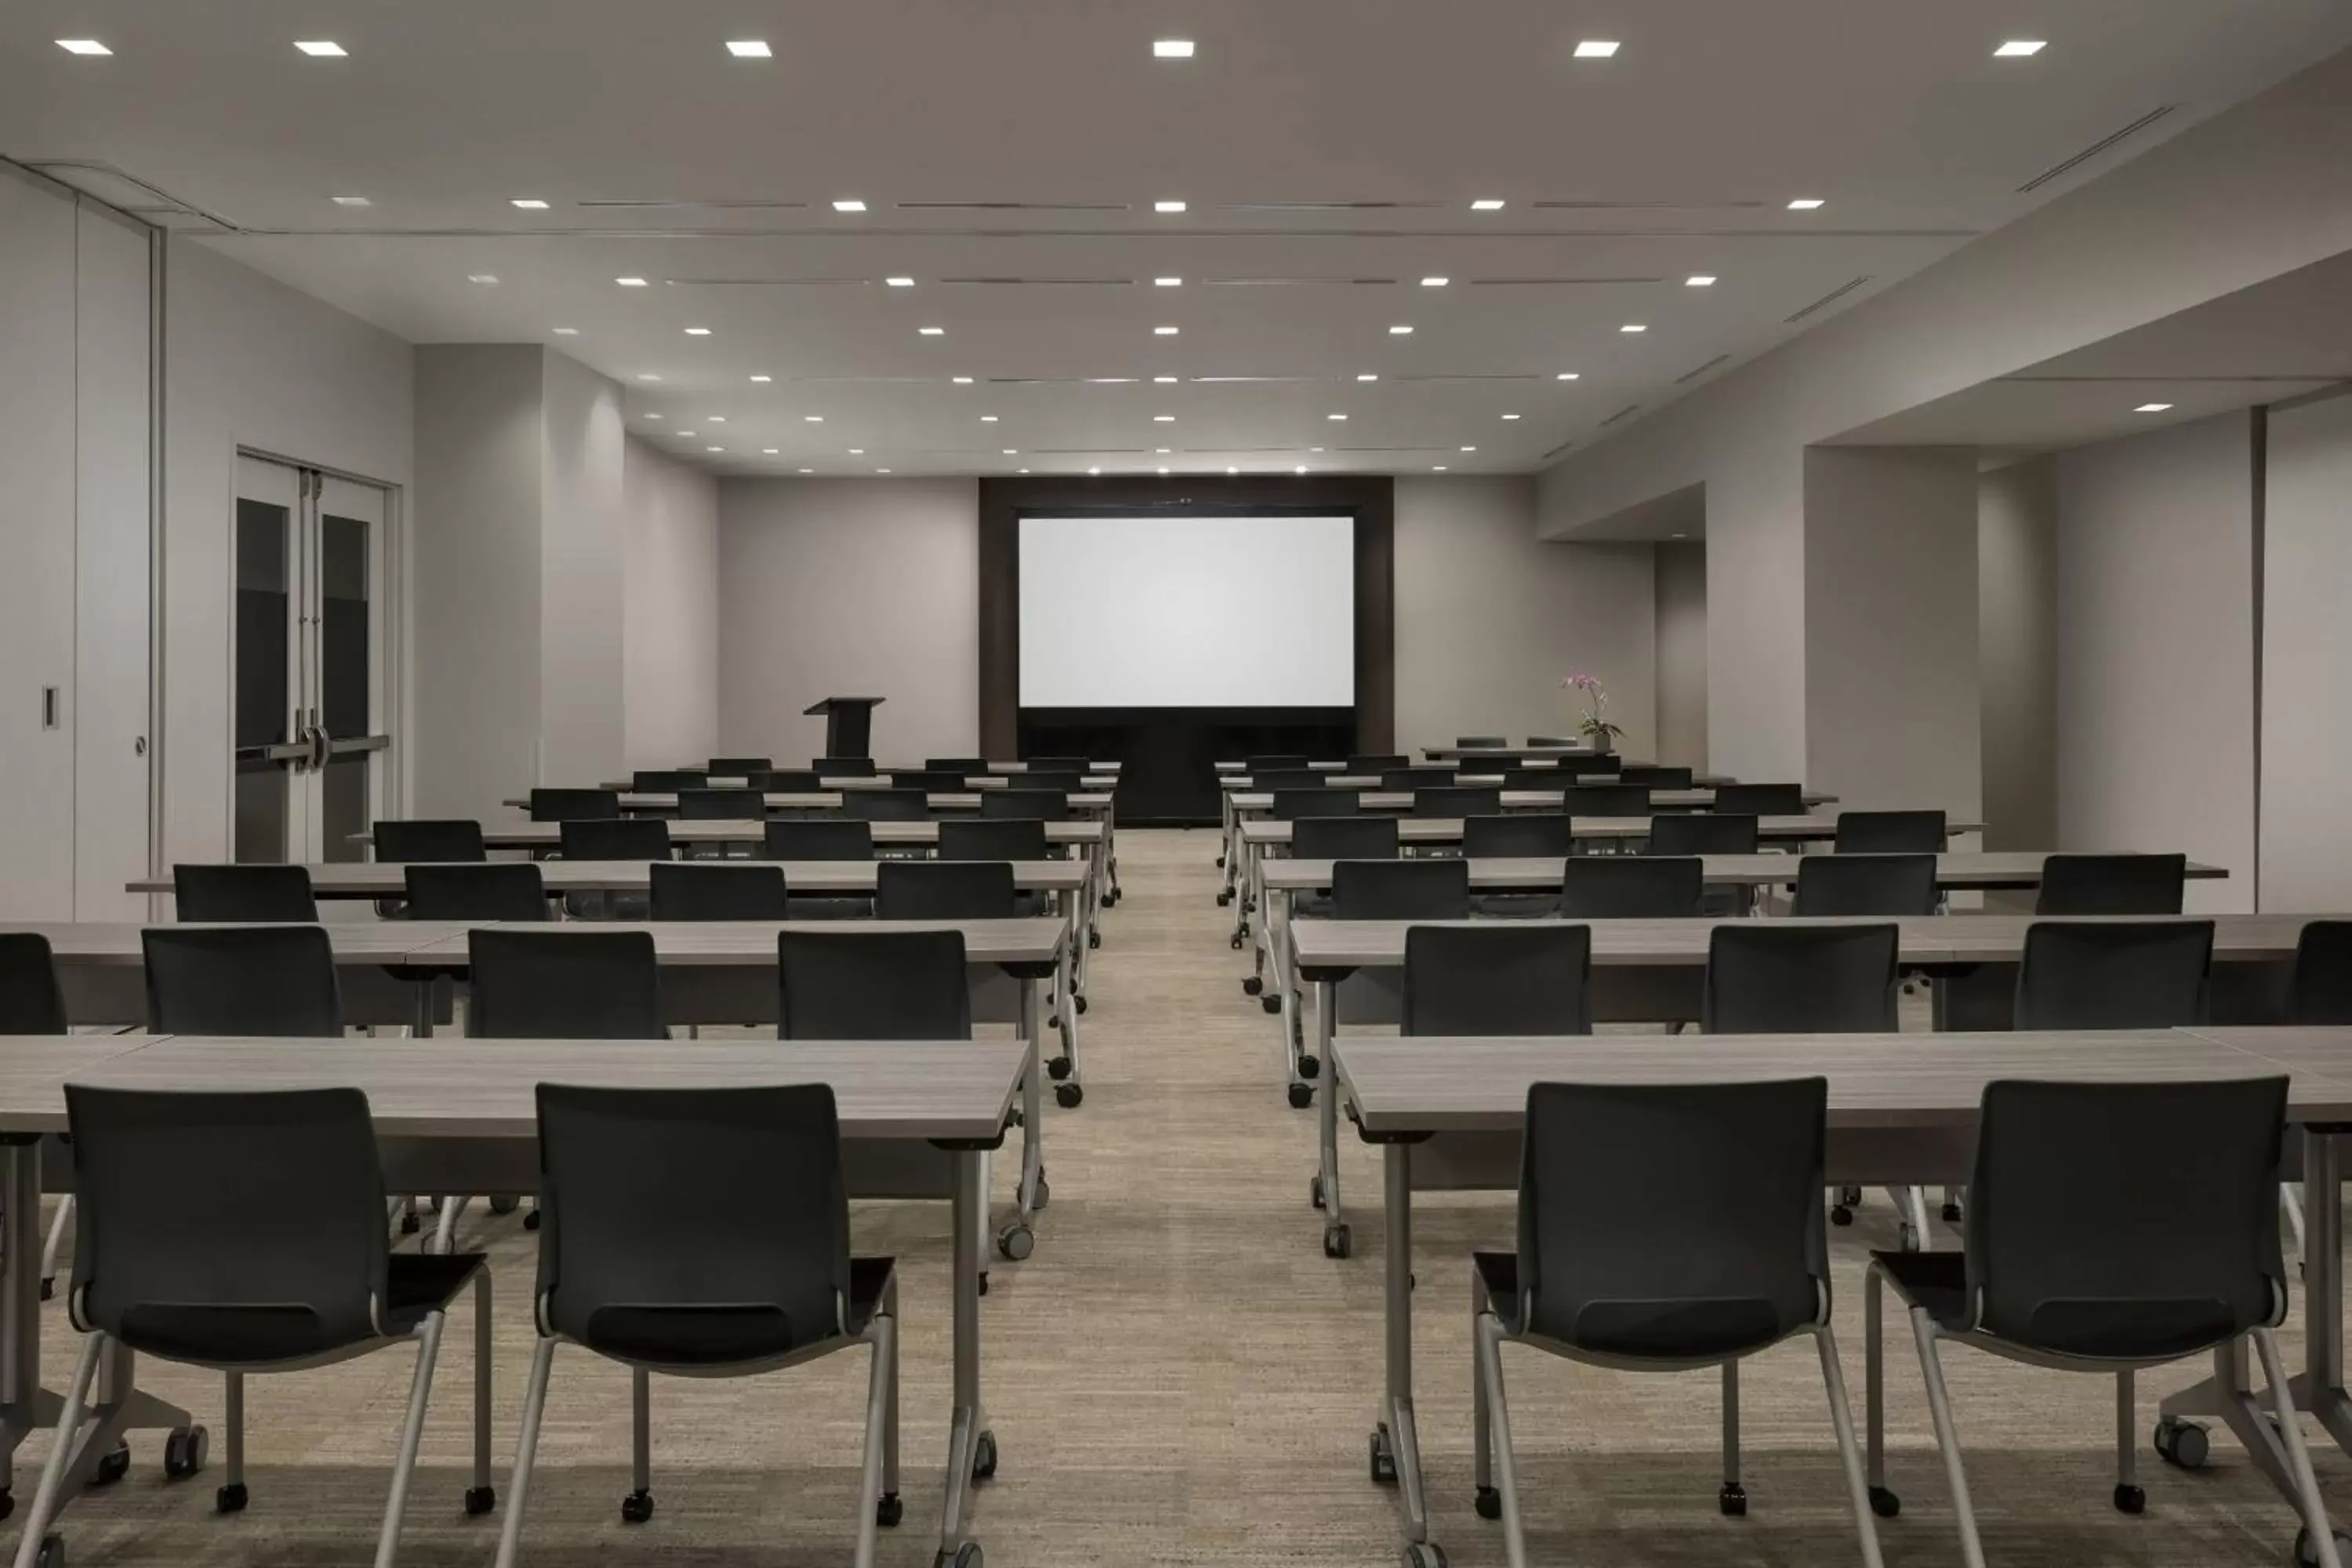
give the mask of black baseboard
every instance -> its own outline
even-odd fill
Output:
[[[1222,821],[1220,793],[1213,763],[1259,753],[1301,754],[1317,759],[1343,757],[1357,749],[1358,716],[1353,709],[1157,709],[1022,710],[1017,717],[1020,756],[1081,756],[1122,763],[1116,798],[1117,821],[1125,826],[1216,826]]]

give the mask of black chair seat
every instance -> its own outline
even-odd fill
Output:
[[[2236,1338],[2248,1325],[2236,1321],[2229,1305],[2214,1298],[2045,1299],[2034,1308],[2021,1343],[2032,1349],[2065,1355],[2126,1360],[2160,1359],[2190,1356]],[[1873,1253],[1898,1294],[1925,1310],[1948,1331],[1970,1330],[1964,1252]],[[1974,1331],[2009,1339],[1985,1325],[1975,1325]]]
[[[389,1255],[383,1314],[385,1332],[394,1336],[411,1332],[430,1312],[445,1310],[470,1284],[476,1272],[487,1266],[487,1255],[471,1253],[443,1254],[410,1254],[395,1252]]]
[[[579,1337],[589,1349],[628,1362],[712,1367],[745,1364],[793,1353],[836,1336],[833,1323],[795,1325],[782,1308],[770,1304],[630,1305],[617,1303],[595,1308]],[[896,1268],[893,1258],[851,1257],[845,1331],[852,1335],[861,1333],[880,1308]]]
[[[131,1350],[164,1359],[213,1366],[259,1365],[328,1353],[375,1336],[372,1333],[337,1335],[315,1309],[299,1302],[228,1304],[154,1302],[131,1304],[122,1310],[120,1337]],[[383,1337],[408,1335],[433,1311],[444,1310],[488,1262],[482,1254],[422,1255],[393,1253],[387,1258],[386,1295],[381,1312]]]
[[[1600,1354],[1650,1360],[1673,1360],[1738,1355],[1769,1346],[1790,1331],[1774,1304],[1760,1298],[1748,1297],[1715,1300],[1598,1300],[1587,1303],[1578,1314],[1574,1347]],[[1523,1332],[1516,1253],[1473,1252],[1473,1261],[1494,1310],[1507,1333]]]

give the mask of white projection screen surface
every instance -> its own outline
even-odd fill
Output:
[[[1239,516],[1164,517],[1024,517],[1019,521],[1020,705],[1024,708],[1351,708],[1354,703],[1354,523],[1349,517]]]

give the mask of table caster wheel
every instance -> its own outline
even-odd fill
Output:
[[[1076,1012],[1082,1016],[1088,1012],[1088,999],[1081,995],[1075,998],[1075,1005]]]
[[[1492,1521],[1499,1520],[1502,1513],[1502,1505],[1499,1490],[1492,1487],[1477,1487],[1473,1507],[1477,1515],[1484,1520]]]
[[[2152,1444],[2158,1456],[2167,1462],[2184,1469],[2198,1469],[2204,1466],[2210,1455],[2210,1436],[2207,1426],[2173,1416],[2159,1417],[2153,1434]]]
[[[1221,890],[1216,897],[1216,904],[1221,907],[1229,905],[1232,896],[1229,890]]]
[[[511,1215],[520,1207],[520,1196],[510,1194],[490,1194],[488,1202],[491,1214],[500,1215]]]
[[[1408,1543],[1403,1552],[1402,1560],[1405,1568],[1449,1568],[1449,1561],[1443,1548],[1433,1542]]]
[[[1240,985],[1246,995],[1256,996],[1262,994],[1264,986],[1263,976],[1253,974],[1243,979]]]
[[[1885,1487],[1873,1486],[1868,1489],[1868,1500],[1874,1514],[1881,1518],[1895,1518],[1899,1514],[1901,1507],[1899,1496]]]
[[[497,1501],[494,1486],[468,1487],[464,1495],[463,1505],[467,1517],[481,1517],[492,1511]]]
[[[2317,1568],[2319,1559],[2307,1527],[2298,1531],[2295,1545],[2295,1560],[2300,1568]],[[2339,1529],[2333,1533],[2339,1562],[2352,1553],[2352,1534]]]
[[[984,1298],[989,1292],[989,1275],[983,1270],[979,1277],[976,1288],[976,1294]]]
[[[1265,995],[1260,998],[1260,1005],[1263,1011],[1269,1016],[1278,1016],[1282,1011],[1282,999],[1277,995]]]
[[[1294,1109],[1307,1109],[1312,1102],[1312,1087],[1303,1082],[1292,1082],[1287,1086],[1286,1094],[1288,1104]]]
[[[1370,1477],[1378,1485],[1397,1485],[1395,1459],[1385,1422],[1376,1426],[1368,1441]]]
[[[1349,1257],[1351,1248],[1351,1231],[1348,1224],[1343,1221],[1327,1226],[1323,1239],[1323,1248],[1328,1258],[1343,1259]]]
[[[1325,1205],[1321,1179],[1319,1173],[1310,1177],[1310,1205],[1318,1210],[1323,1209]]]
[[[402,1235],[417,1235],[421,1227],[421,1217],[418,1210],[414,1207],[405,1207],[402,1213],[399,1228]]]
[[[1049,1058],[1045,1065],[1049,1078],[1057,1081],[1069,1078],[1073,1064],[1067,1056]]]
[[[978,1542],[966,1542],[951,1554],[943,1551],[936,1556],[934,1568],[982,1568],[983,1560],[982,1547]]]
[[[1945,1223],[1956,1225],[1962,1222],[1963,1215],[1960,1204],[1955,1201],[1947,1200],[1941,1205],[1940,1216]]]
[[[655,1500],[649,1490],[635,1490],[625,1496],[621,1506],[622,1518],[626,1522],[635,1524],[646,1522],[654,1516]]]
[[[52,1533],[44,1537],[35,1561],[37,1568],[63,1568],[66,1562],[66,1548],[62,1536]]]
[[[1319,1078],[1320,1058],[1312,1055],[1302,1055],[1300,1061],[1300,1073],[1302,1078],[1310,1080]]]
[[[1747,1496],[1740,1482],[1724,1482],[1718,1492],[1718,1505],[1720,1512],[1726,1517],[1738,1518],[1746,1517],[1748,1503]]]
[[[1244,937],[1239,931],[1230,936],[1229,946],[1235,951],[1241,950],[1244,945]]]
[[[1008,1260],[1020,1261],[1028,1258],[1034,1251],[1034,1235],[1029,1226],[1016,1222],[1000,1231],[996,1239],[999,1253]]]
[[[894,1528],[902,1522],[904,1512],[904,1505],[899,1494],[892,1492],[884,1494],[877,1500],[877,1523],[883,1528]]]
[[[163,1458],[164,1474],[168,1479],[181,1479],[196,1474],[204,1468],[208,1451],[208,1431],[202,1424],[174,1429],[167,1435]]]
[[[1087,937],[1087,945],[1089,949],[1098,950],[1102,944],[1099,931],[1089,931]]]
[[[2137,1516],[2144,1511],[2146,1501],[2144,1489],[2137,1486],[2118,1484],[2115,1489],[2113,1496],[2114,1505],[2119,1512]]]
[[[1056,1103],[1064,1109],[1075,1109],[1083,1102],[1083,1086],[1076,1082],[1064,1082],[1057,1085],[1055,1091]]]
[[[247,1486],[242,1482],[225,1485],[215,1489],[215,1511],[222,1514],[232,1514],[243,1511],[248,1504],[249,1497]]]
[[[1850,1226],[1854,1219],[1853,1210],[1847,1205],[1841,1204],[1832,1206],[1830,1212],[1830,1215],[1832,1225],[1840,1226]]]
[[[40,1300],[47,1301],[53,1300],[55,1295],[55,1277],[46,1277],[40,1281],[39,1295]]]
[[[990,1479],[996,1474],[999,1458],[997,1441],[992,1430],[982,1430],[975,1439],[972,1461],[972,1477],[975,1481]]]
[[[535,1207],[524,1215],[523,1226],[526,1230],[535,1232],[541,1228],[541,1212]]]
[[[88,1484],[92,1488],[105,1487],[120,1481],[129,1472],[131,1455],[127,1442],[119,1442],[115,1447],[100,1458]]]

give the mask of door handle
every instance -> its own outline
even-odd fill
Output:
[[[314,770],[323,772],[327,766],[331,742],[329,733],[322,725],[314,724],[310,731],[313,749],[311,765]]]

